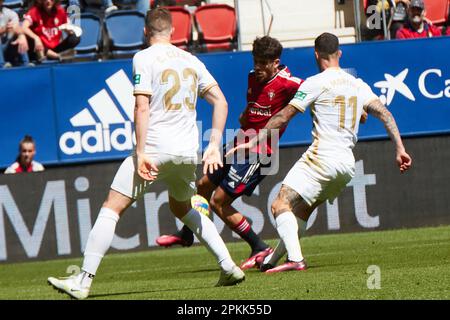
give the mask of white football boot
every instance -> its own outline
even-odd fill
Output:
[[[54,289],[55,289],[62,293],[65,293],[72,297],[76,299],[84,299],[88,297],[90,288],[83,288],[77,280],[77,276],[71,275],[73,276],[61,278],[49,277],[47,281],[49,285],[52,285]]]
[[[226,272],[222,270],[219,280],[216,285],[216,287],[223,286],[231,286],[239,283],[245,280],[245,275],[243,271],[238,267],[234,266],[232,270],[230,272]]]

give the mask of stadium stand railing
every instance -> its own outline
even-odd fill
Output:
[[[240,40],[240,46],[242,50],[250,50],[254,39],[258,36],[265,34],[264,26],[268,25],[271,12],[274,18],[271,30],[270,35],[280,40],[284,47],[300,47],[313,45],[315,38],[323,32],[331,32],[337,35],[340,39],[340,43],[352,43],[356,42],[356,35],[354,18],[353,1],[345,1],[342,5],[336,0],[323,0],[319,1],[301,0],[296,0],[294,4],[292,0],[267,0],[272,12],[269,9],[262,0],[247,0],[243,1],[238,1],[238,24]],[[209,3],[224,3],[234,7],[235,0],[210,0]]]

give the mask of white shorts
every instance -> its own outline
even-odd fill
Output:
[[[177,156],[165,154],[159,154],[155,156],[149,155],[159,169],[156,181],[147,181],[143,179],[135,172],[136,160],[136,156],[133,154],[125,159],[118,170],[111,185],[111,189],[123,194],[133,199],[137,199],[147,192],[151,184],[157,181],[162,181],[167,185],[169,196],[180,202],[188,200],[196,193],[196,158]]]
[[[326,163],[321,161],[320,168],[305,159],[303,156],[299,161],[297,161],[288,173],[282,183],[294,190],[311,206],[317,202],[322,202],[328,200],[333,201],[341,192],[354,176],[354,164],[347,164],[340,162],[331,161]]]

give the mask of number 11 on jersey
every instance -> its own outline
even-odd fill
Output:
[[[351,130],[354,131],[356,125],[357,111],[357,97],[355,96],[350,97],[347,102],[345,96],[337,96],[334,100],[334,105],[338,107],[339,109],[339,126],[341,129],[345,129],[346,110],[351,107],[351,116],[352,121]]]

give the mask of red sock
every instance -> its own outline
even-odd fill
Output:
[[[244,235],[250,231],[251,227],[246,218],[244,216],[239,223],[233,228],[233,232],[234,231],[241,236]]]

